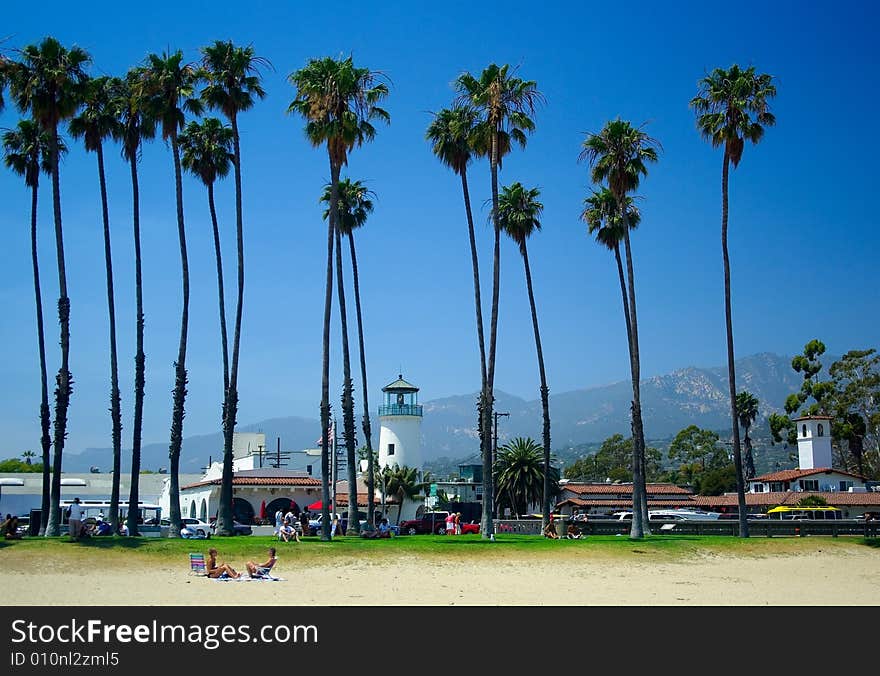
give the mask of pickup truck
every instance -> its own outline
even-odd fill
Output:
[[[412,535],[419,534],[445,534],[446,528],[445,520],[449,513],[445,510],[440,512],[432,512],[423,514],[420,518],[401,521],[399,525],[400,533]]]

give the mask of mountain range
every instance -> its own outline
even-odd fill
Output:
[[[703,368],[691,366],[664,375],[643,379],[641,386],[642,407],[646,438],[667,439],[689,425],[720,431],[731,429],[726,366]],[[628,380],[605,385],[554,394],[550,398],[553,450],[602,440],[616,433],[630,436],[631,385]],[[422,451],[425,461],[447,458],[477,461],[479,450],[476,422],[477,392],[423,402]],[[771,412],[781,412],[786,397],[800,388],[803,377],[791,368],[791,358],[771,353],[760,353],[736,360],[737,386],[755,395],[760,401],[757,429]],[[496,390],[495,412],[510,414],[498,419],[498,444],[502,445],[511,438],[528,435],[540,441],[542,424],[540,399],[527,400]],[[317,418],[281,417],[237,427],[241,432],[265,432],[268,450],[274,450],[279,439],[282,450],[315,448],[321,425]],[[181,473],[198,473],[211,460],[222,456],[222,433],[212,433],[184,438],[180,462]],[[113,456],[109,448],[89,448],[78,454],[65,454],[65,471],[86,473],[93,465],[106,472]],[[168,465],[168,440],[157,443],[145,444],[142,449],[142,468],[155,470]],[[123,451],[122,472],[130,470],[130,451]],[[374,447],[378,442],[379,421],[373,421]],[[822,362],[832,364],[835,358],[825,357]]]

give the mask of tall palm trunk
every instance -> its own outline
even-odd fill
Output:
[[[478,343],[481,371],[481,393],[478,406],[478,427],[480,431],[481,449],[484,455],[483,474],[487,475],[485,457],[486,452],[491,456],[493,451],[491,433],[487,434],[487,430],[491,430],[491,420],[490,407],[486,405],[487,377],[486,355],[479,269],[478,257],[475,239],[475,232],[466,173],[466,169],[462,168],[461,174],[462,187],[468,225],[468,231],[474,281],[474,290]],[[492,457],[488,466],[490,476],[494,457]],[[484,482],[484,496],[486,491]],[[488,452],[486,446],[488,442]]]
[[[109,522],[113,533],[117,533],[119,512],[121,457],[121,439],[122,429],[118,372],[116,330],[112,259],[109,218],[103,151],[103,147],[100,142],[96,148],[101,196],[108,310],[110,351],[111,381],[111,409],[113,456],[113,475],[111,489]]]
[[[744,468],[746,478],[750,479],[755,477],[756,473],[754,462],[753,450],[750,436],[749,435],[750,425],[745,425],[743,443],[745,449]]]
[[[222,256],[218,221],[216,213],[213,183],[207,185],[207,191],[210,215],[212,220],[213,239],[217,272],[219,318],[221,338],[221,347],[223,366],[224,400],[229,386],[229,358],[227,329],[225,307],[225,290],[223,276]]]
[[[222,420],[224,436],[224,464],[217,518],[217,535],[232,535],[232,509],[231,470],[232,448],[229,444],[227,455],[227,428],[230,380],[227,327],[226,323],[225,302],[225,291],[219,230],[214,199],[213,182],[207,185],[210,215],[211,213],[218,284],[218,300],[222,355],[224,372],[223,377],[224,386],[223,391]],[[229,481],[227,487],[226,464],[227,457],[229,458]]]
[[[175,175],[177,215],[182,275],[182,303],[181,326],[177,360],[175,364],[175,385],[173,393],[173,405],[170,444],[169,448],[170,470],[170,506],[169,515],[172,537],[178,537],[182,525],[179,498],[179,467],[182,442],[187,376],[185,362],[186,356],[188,325],[189,277],[183,205],[181,166],[176,130],[171,138]]]
[[[346,439],[348,494],[348,524],[347,531],[357,535],[360,531],[359,522],[357,516],[357,478],[355,436],[354,405],[352,392],[353,386],[351,375],[349,347],[347,325],[347,314],[345,302],[341,244],[341,235],[338,228],[335,233],[335,249],[338,292],[341,323],[343,368],[343,392],[342,397],[343,427]]]
[[[483,449],[483,506],[481,522],[481,533],[483,538],[489,538],[494,535],[494,497],[492,424],[494,400],[494,381],[500,278],[500,225],[498,219],[498,132],[496,128],[492,134],[490,162],[492,199],[492,216],[494,235],[493,262],[493,283],[490,325],[489,355],[486,371],[486,377],[479,409],[482,422],[481,444]]]
[[[145,383],[144,322],[142,283],[142,267],[139,218],[139,189],[136,152],[129,158],[132,188],[133,218],[133,234],[135,250],[136,329],[135,376],[131,478],[127,522],[129,535],[138,536],[137,506],[139,499],[139,477],[141,462],[141,444]]]
[[[736,405],[736,388],[730,286],[730,271],[727,239],[728,223],[728,185],[730,157],[725,147],[722,177],[722,225],[721,232],[724,272],[725,314],[726,324],[728,370],[730,405],[732,420],[733,449],[735,469],[739,516],[739,536],[745,538],[749,536],[743,476],[743,472]]]
[[[232,504],[233,500],[232,479],[233,438],[237,415],[238,398],[237,383],[243,304],[244,277],[243,228],[241,175],[240,166],[240,147],[237,117],[233,113],[230,117],[233,134],[234,152],[234,171],[236,198],[237,277],[237,296],[232,355],[227,391],[224,406],[224,461],[221,487],[220,506],[218,512],[218,526],[223,534],[232,535],[233,531],[232,514]],[[227,517],[221,520],[221,514]]]
[[[627,294],[627,287],[620,252],[619,245],[615,245],[614,251],[622,297],[622,302],[625,316],[625,320],[628,344],[628,349],[630,353],[631,367],[633,358],[632,349],[633,340],[632,335],[632,322]],[[645,491],[640,491],[645,500],[639,500],[640,504],[645,505],[641,508],[643,525],[648,522],[647,509],[647,501]],[[633,463],[639,462],[636,452],[636,436],[633,424]],[[639,495],[635,490],[635,466],[634,469],[634,505],[635,503],[635,497]]]
[[[50,512],[50,494],[51,486],[50,457],[51,440],[50,433],[50,409],[48,401],[48,381],[45,348],[45,342],[37,241],[37,217],[38,185],[34,184],[32,188],[31,227],[31,244],[38,340],[41,380],[41,400],[40,411],[42,460],[43,464],[42,479],[41,516],[39,534],[46,535],[47,517]]]
[[[644,537],[647,527],[647,504],[645,490],[643,452],[644,446],[644,437],[641,414],[640,391],[640,361],[638,339],[638,330],[633,268],[628,219],[624,212],[624,238],[629,298],[629,306],[631,335],[629,340],[630,346],[632,387],[633,391],[632,412],[634,456],[633,469],[633,520],[630,537],[635,539]],[[620,198],[619,203],[624,204]]]
[[[368,524],[375,524],[375,483],[373,453],[371,442],[371,435],[370,412],[368,401],[368,390],[362,317],[359,287],[359,280],[356,253],[353,232],[348,232],[355,298],[362,382],[363,406],[364,414],[362,423],[368,459],[367,479],[368,495]]]
[[[546,527],[549,522],[549,515],[551,511],[550,497],[551,489],[550,466],[551,445],[550,430],[549,399],[549,389],[547,385],[543,354],[536,308],[533,291],[532,281],[526,243],[524,241],[521,246],[521,252],[523,259],[534,332],[537,356],[541,383],[541,395],[543,422],[543,449],[544,465],[542,527]]]
[[[466,169],[462,169],[461,174],[462,187],[468,225],[469,241],[471,252],[473,274],[477,331],[481,370],[481,383],[484,388],[487,376],[486,354],[482,311],[481,292],[478,257],[475,239],[475,232],[466,173]]]
[[[69,370],[70,306],[67,290],[61,213],[59,167],[59,142],[57,130],[57,123],[53,123],[51,129],[51,163],[53,198],[53,207],[59,287],[58,309],[60,329],[61,365],[56,377],[53,474],[51,484],[51,503],[46,532],[47,536],[57,536],[60,532],[60,513],[61,481],[63,452],[66,435],[67,414],[73,381]]]
[[[332,304],[333,264],[334,240],[337,218],[336,209],[332,207],[338,204],[338,184],[340,167],[330,154],[331,184],[331,197],[328,222],[327,261],[325,288],[325,302],[323,322],[322,355],[322,383],[320,412],[322,435],[321,461],[322,469],[322,507],[321,540],[331,540],[330,509],[329,501],[331,496],[329,483],[331,442],[330,437],[329,369],[330,323]],[[335,503],[332,510],[335,512]]]

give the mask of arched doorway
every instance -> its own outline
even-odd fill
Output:
[[[267,518],[274,524],[275,514],[280,508],[284,514],[291,509],[296,517],[300,514],[300,509],[295,501],[288,497],[281,497],[273,500],[267,504],[266,511]]]
[[[200,513],[199,518],[203,521],[207,521],[207,504],[205,499],[203,498],[201,502]]]
[[[248,501],[241,498],[235,497],[233,500],[233,518],[240,523],[249,525],[253,523],[254,513],[254,508]]]
[[[189,517],[191,518],[196,518],[196,501],[194,500],[190,502]]]

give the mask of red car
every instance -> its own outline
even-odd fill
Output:
[[[475,522],[470,523],[461,523],[461,534],[479,534],[480,530],[480,524]]]

